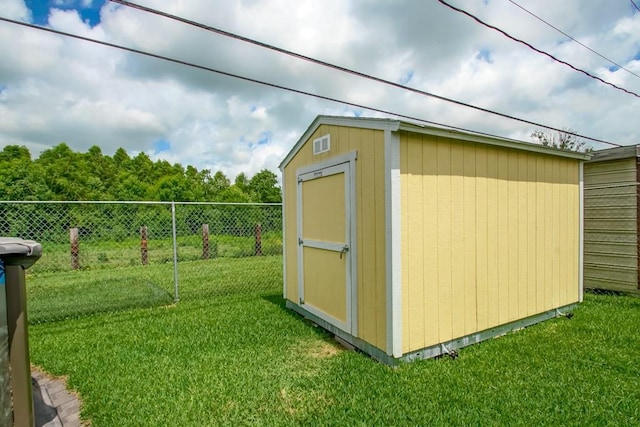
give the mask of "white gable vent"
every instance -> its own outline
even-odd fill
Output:
[[[330,135],[328,134],[316,139],[314,139],[313,144],[313,154],[316,155],[324,152],[328,152],[330,149]]]

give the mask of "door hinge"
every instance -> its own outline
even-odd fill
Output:
[[[305,303],[303,298],[300,298],[299,300],[299,304],[302,305],[306,304]]]
[[[303,241],[301,238],[298,238],[298,243],[299,245],[303,245],[304,242]]]

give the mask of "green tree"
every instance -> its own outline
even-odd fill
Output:
[[[113,157],[113,160],[120,170],[121,169],[128,169],[131,159],[127,152],[122,148],[118,148],[115,153]]]
[[[226,188],[218,194],[215,201],[219,202],[232,203],[247,203],[251,201],[250,197],[238,187],[234,185]]]
[[[0,153],[0,162],[9,162],[18,161],[31,162],[31,156],[29,150],[24,146],[10,145],[6,145]]]
[[[282,199],[281,190],[277,182],[277,176],[271,170],[263,169],[252,177],[249,183],[249,189],[253,196],[255,202],[268,203],[280,203]]]
[[[237,187],[242,191],[246,193],[250,192],[249,191],[249,180],[245,173],[243,172],[242,172],[236,176],[235,183],[236,187]]]
[[[584,141],[579,138],[576,134],[576,132],[570,129],[563,129],[563,130],[555,133],[547,132],[540,130],[536,130],[529,135],[534,141],[543,145],[566,151],[584,152],[588,152],[592,151],[592,147],[587,146]]]
[[[176,175],[162,177],[154,187],[154,192],[161,201],[193,201],[193,193],[188,181],[186,180],[184,176]]]
[[[50,194],[44,178],[44,173],[41,168],[36,165],[32,162],[30,154],[27,148],[23,146],[10,145],[5,147],[0,154],[0,197],[4,200],[45,200],[50,197]]]

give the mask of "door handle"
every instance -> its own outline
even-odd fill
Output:
[[[349,247],[348,245],[344,245],[341,250],[340,253],[340,258],[341,260],[344,254],[349,251]]]

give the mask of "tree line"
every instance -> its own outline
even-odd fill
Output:
[[[0,200],[71,200],[84,201],[88,200],[109,201],[113,200],[152,201],[181,201],[255,203],[281,203],[281,191],[274,172],[264,169],[250,178],[241,172],[233,182],[220,170],[213,174],[207,169],[200,170],[190,165],[185,167],[178,163],[171,164],[165,160],[152,161],[144,151],[131,158],[124,148],[119,148],[112,156],[104,155],[98,146],[92,146],[86,153],[74,152],[64,142],[42,152],[36,160],[25,146],[7,145],[0,153]]]

